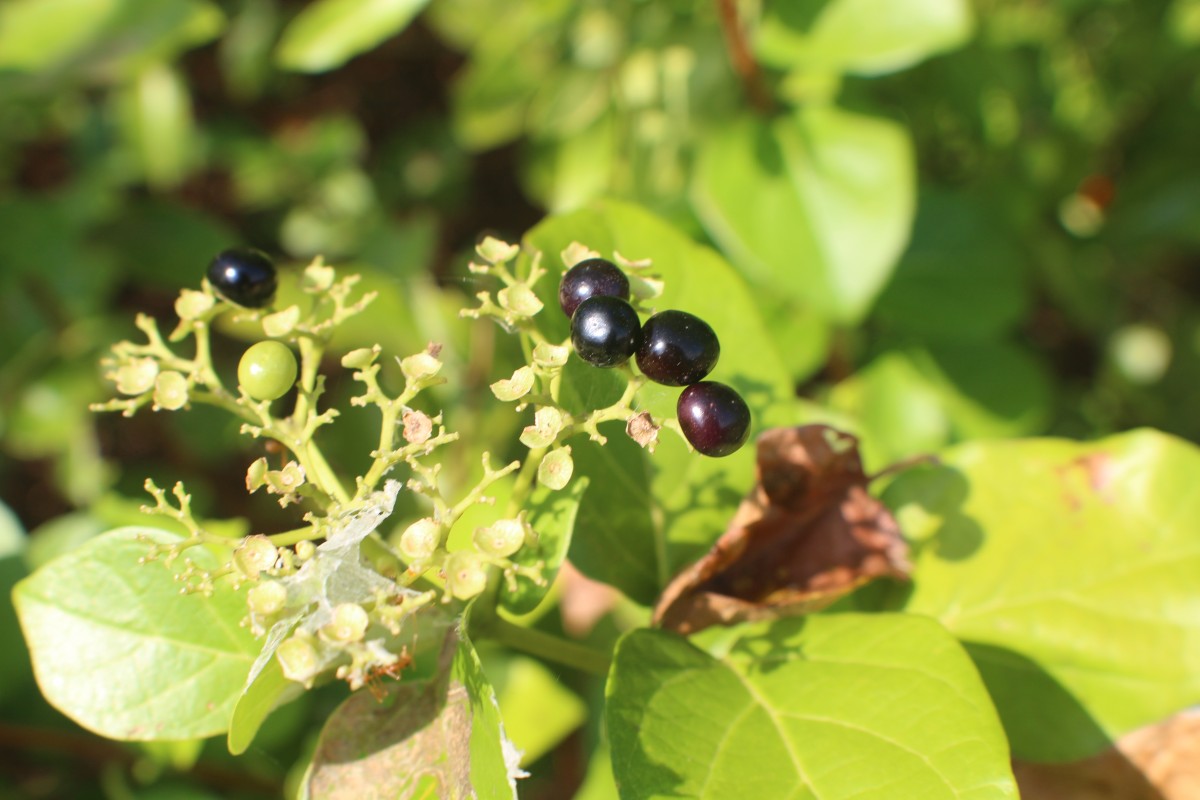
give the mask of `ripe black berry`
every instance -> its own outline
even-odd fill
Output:
[[[276,270],[271,260],[264,252],[249,248],[234,248],[222,251],[209,264],[207,274],[209,282],[221,296],[238,305],[251,308],[257,308],[267,305],[271,300],[277,288]]]
[[[654,315],[647,320],[642,329],[642,341],[635,355],[638,368],[653,381],[670,386],[686,386],[702,380],[714,367],[720,354],[718,338],[712,328],[700,318],[682,311],[668,310]]]
[[[637,313],[627,301],[618,297],[600,295],[591,297],[580,303],[572,318],[571,329],[571,338],[577,353],[587,363],[600,367],[614,367],[626,361],[638,348],[641,326]]]
[[[719,457],[730,455],[741,447],[748,437],[751,419],[750,412],[745,402],[735,390],[721,383],[708,381],[690,385],[681,392],[677,405],[678,422],[686,438],[698,452],[706,456]]]
[[[612,262],[599,258],[591,258],[577,263],[564,274],[560,284],[559,295],[560,305],[567,317],[571,318],[580,304],[589,297],[598,296],[612,296],[628,301],[630,294],[630,286],[627,276]]]

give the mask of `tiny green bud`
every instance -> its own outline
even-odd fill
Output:
[[[402,359],[400,363],[402,372],[408,381],[415,382],[432,377],[438,373],[442,366],[442,362],[434,356],[425,351]]]
[[[478,550],[485,555],[497,558],[508,558],[517,552],[526,542],[526,526],[520,519],[501,519],[486,527],[481,527],[476,529],[473,536],[473,542]]]
[[[306,476],[303,468],[296,461],[289,461],[282,470],[275,470],[267,471],[264,475],[264,480],[269,492],[284,495],[293,493],[298,490],[300,486],[304,484]]]
[[[304,684],[307,687],[311,687],[313,680],[320,671],[320,660],[311,638],[307,634],[296,633],[279,645],[275,654],[284,675],[287,679]]]
[[[369,624],[369,617],[366,611],[356,603],[343,603],[334,608],[332,620],[322,628],[322,632],[328,639],[344,643],[361,641]]]
[[[297,559],[302,562],[310,560],[315,555],[316,545],[311,541],[307,540],[303,540],[295,544],[294,549]]]
[[[548,369],[562,367],[567,361],[571,349],[566,346],[554,345],[547,342],[541,342],[534,347],[533,352],[534,363],[541,368]]]
[[[571,446],[565,446],[552,451],[543,458],[538,469],[538,477],[539,483],[553,490],[559,490],[565,487],[570,480],[573,472],[573,460],[571,456]]]
[[[186,378],[180,373],[176,371],[166,371],[160,373],[155,380],[154,402],[156,408],[163,408],[169,410],[178,410],[188,403],[188,383]]]
[[[600,257],[599,253],[574,240],[561,252],[561,258],[566,267],[569,268],[580,262],[590,258]]]
[[[277,549],[266,536],[260,534],[246,537],[235,550],[233,556],[233,563],[242,575],[250,579],[256,579],[261,572],[271,569],[274,565],[278,557]]]
[[[183,289],[174,304],[176,313],[181,320],[194,320],[198,319],[211,310],[215,303],[215,298],[210,294],[190,289]]]
[[[504,263],[516,257],[520,250],[519,245],[511,244],[487,235],[477,246],[476,251],[480,257],[493,264]]]
[[[488,576],[487,566],[477,554],[468,550],[460,550],[450,555],[445,565],[446,586],[451,595],[460,600],[468,600],[478,595],[486,588]]]
[[[249,493],[255,492],[265,484],[265,477],[268,470],[268,460],[264,457],[260,457],[253,462],[247,470],[246,481],[246,486]]]
[[[247,593],[247,603],[250,610],[253,614],[263,617],[277,613],[285,607],[287,599],[287,589],[281,582],[273,580],[265,580],[251,587]]]
[[[524,366],[517,369],[509,379],[502,379],[491,384],[490,387],[494,395],[501,401],[515,401],[526,395],[532,389],[535,378],[535,373],[531,367]]]
[[[298,306],[292,305],[285,309],[265,316],[262,320],[263,331],[268,337],[277,338],[283,337],[292,332],[299,321],[301,312]]]
[[[348,369],[362,370],[373,364],[381,351],[379,344],[373,347],[356,349],[344,355],[341,361],[342,366]]]
[[[319,258],[305,268],[303,275],[303,288],[306,293],[318,293],[326,291],[332,287],[336,274],[334,268],[324,265]]]
[[[151,358],[139,358],[124,361],[116,371],[109,376],[115,380],[118,392],[127,395],[139,395],[151,389],[154,385],[159,372],[158,362]]]
[[[519,316],[526,317],[532,317],[541,311],[544,306],[530,287],[523,283],[518,283],[497,291],[497,299],[501,307]]]
[[[535,449],[548,446],[555,441],[564,424],[562,414],[556,407],[540,407],[535,414],[534,425],[525,427],[520,437],[520,441],[531,449]]]
[[[440,543],[441,535],[441,527],[432,518],[422,518],[409,525],[401,535],[399,543],[399,549],[402,556],[410,563],[417,563],[427,561],[433,555]]]

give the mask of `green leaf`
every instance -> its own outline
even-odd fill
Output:
[[[959,644],[937,622],[916,616],[842,614],[788,619],[734,629],[715,629],[709,640],[716,657],[670,633],[643,629],[630,633],[619,642],[607,689],[607,718],[616,780],[623,798],[665,797],[848,798],[862,799],[1017,798],[1003,732],[980,678]]]
[[[323,72],[337,68],[353,57],[373,48],[403,30],[427,4],[429,0],[317,0],[304,8],[286,27],[276,51],[276,61],[283,68],[306,72]]]
[[[581,475],[572,480],[564,490],[557,491],[538,485],[526,506],[530,513],[529,522],[538,535],[536,545],[525,545],[513,559],[515,563],[530,567],[540,562],[545,583],[539,585],[526,578],[518,578],[515,592],[504,589],[500,599],[505,608],[518,615],[532,612],[545,596],[556,576],[570,545],[580,502],[590,482],[586,476]]]
[[[46,70],[70,65],[88,80],[117,77],[133,74],[148,65],[172,59],[181,51],[216,38],[223,26],[225,17],[218,6],[206,0],[16,0],[0,6],[0,67],[28,71]]]
[[[588,715],[588,707],[576,694],[564,686],[550,670],[534,659],[524,656],[484,651],[484,668],[494,688],[506,733],[522,754],[521,764],[529,765],[548,752],[585,721]]]
[[[181,594],[175,576],[183,567],[179,561],[170,569],[158,562],[140,563],[152,544],[172,544],[182,537],[156,529],[131,527],[109,531],[44,566],[16,586],[13,596],[39,685],[48,702],[82,726],[108,738],[127,740],[161,740],[199,738],[223,732],[259,645],[239,623],[246,611],[243,597],[223,582],[217,582],[212,595]],[[197,546],[187,552],[200,570],[219,567],[213,554]]]
[[[828,320],[852,325],[862,319],[887,281],[908,239],[915,203],[914,155],[906,131],[895,123],[823,106],[812,106],[767,123],[745,117],[710,136],[701,146],[692,191],[692,206],[712,236],[748,276],[767,288],[804,304]]]
[[[968,645],[999,708],[1016,755],[1029,760],[1070,760],[1090,755],[1113,738],[1200,701],[1200,498],[1193,479],[1200,471],[1200,453],[1195,446],[1155,431],[1141,430],[1085,444],[1051,439],[967,444],[941,454],[939,467],[914,470],[899,477],[884,494],[907,536],[917,540],[914,569],[916,579],[905,610],[937,617]]]
[[[997,223],[1001,215],[987,204],[962,193],[940,192],[922,187],[911,243],[878,301],[873,315],[884,324],[886,332],[920,336],[924,340],[956,342],[994,338],[1018,325],[1029,305],[1025,287],[1027,255],[1018,247],[1020,236]]]
[[[971,6],[964,0],[833,0],[825,3],[814,13],[813,5],[784,2],[769,3],[755,41],[755,51],[764,61],[775,66],[874,75],[901,70],[929,57],[961,46],[973,32]]]
[[[649,490],[649,466],[640,448],[625,436],[619,423],[602,425],[601,430],[610,440],[603,446],[583,439],[572,444],[576,476],[588,476],[590,489],[583,497],[578,509],[569,554],[571,562],[588,577],[616,587],[632,599],[644,605],[652,605],[667,576],[660,568],[662,559],[656,543],[662,541],[653,522],[653,502]]]
[[[302,796],[322,800],[366,797],[443,797],[516,798],[515,780],[519,755],[505,737],[494,692],[485,677],[471,643],[452,631],[448,632],[432,679],[403,681],[379,703],[367,692],[356,692],[333,712],[323,729],[302,790]]]
[[[124,92],[114,96],[117,102],[123,138],[136,156],[148,184],[157,188],[170,188],[178,185],[186,176],[197,152],[190,94],[183,77],[166,64],[157,64],[142,71]]]
[[[227,738],[227,748],[232,755],[240,755],[246,751],[269,715],[279,706],[299,695],[302,690],[300,685],[285,678],[278,660],[272,656],[265,662],[261,671],[249,685],[245,687],[235,704],[231,716]]]
[[[1038,432],[1047,416],[1050,403],[1049,381],[1038,363],[1020,349],[999,342],[940,343],[927,349],[901,349],[885,351],[853,375],[837,384],[829,394],[829,405],[857,418],[866,462],[879,468],[900,459],[933,451],[953,441],[1023,435]]]

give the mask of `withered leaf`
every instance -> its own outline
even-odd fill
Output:
[[[678,575],[665,589],[654,611],[655,623],[686,634],[714,625],[764,619],[819,610],[858,586],[876,577],[908,578],[907,546],[891,513],[865,490],[870,478],[864,473],[856,437],[823,424],[766,430],[757,441],[757,484],[743,501],[727,529],[706,555]]]
[[[1089,758],[1073,762],[1044,764],[1014,761],[1014,772],[1023,798],[1030,800],[1187,800],[1200,797],[1200,711],[1186,710],[1157,724],[1145,727],[1120,737],[1112,746]]]

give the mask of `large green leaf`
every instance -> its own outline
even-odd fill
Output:
[[[48,702],[82,726],[109,738],[130,740],[183,739],[211,736],[226,730],[234,704],[259,647],[249,632],[238,624],[246,613],[244,597],[219,581],[210,596],[181,593],[175,575],[184,567],[179,559],[170,570],[160,562],[139,563],[153,545],[179,542],[178,535],[151,528],[129,527],[102,534],[44,566],[16,586],[13,596],[39,685]],[[201,547],[187,551],[198,569],[216,569],[217,558]]]
[[[693,206],[711,235],[752,279],[807,305],[828,320],[852,324],[862,319],[887,280],[908,239],[915,203],[914,157],[907,133],[895,123],[823,106],[813,106],[768,122],[744,118],[711,135],[701,146],[692,191]]]
[[[444,797],[515,798],[518,753],[505,736],[494,692],[482,672],[478,657],[469,642],[452,631],[448,635],[431,679],[401,681],[380,703],[367,692],[358,692],[342,703],[325,724],[300,795],[313,800],[372,797]]]
[[[70,65],[88,80],[132,74],[149,65],[171,59],[183,50],[216,38],[224,24],[224,16],[218,5],[206,0],[15,0],[0,6],[0,67],[29,71],[46,70]]]
[[[185,177],[197,154],[196,137],[189,89],[182,75],[165,64],[156,64],[141,71],[134,81],[121,93],[114,95],[122,138],[139,164],[147,182],[157,188],[170,188],[179,184]]]
[[[859,423],[866,463],[881,466],[909,457],[930,452],[955,441],[1025,435],[1040,432],[1050,404],[1049,382],[1039,365],[1027,352],[999,342],[966,342],[929,347],[888,350],[832,389],[828,401],[833,408],[849,413]]]
[[[301,10],[284,31],[276,52],[276,60],[284,68],[307,72],[324,72],[338,67],[351,58],[372,48],[403,30],[427,4],[429,0],[317,0]]]
[[[967,0],[833,0],[823,3],[815,13],[811,3],[800,4],[781,0],[769,3],[756,40],[756,51],[762,59],[777,66],[801,67],[807,70],[877,74],[900,70],[935,54],[956,48],[965,42],[972,32],[973,24],[970,6]]]
[[[942,454],[939,467],[916,470],[899,477],[884,495],[907,535],[917,540],[913,590],[905,609],[935,617],[968,644],[994,697],[1018,757],[1036,760],[1075,759],[1096,751],[1109,739],[1200,701],[1200,494],[1194,480],[1200,472],[1200,452],[1193,445],[1157,432],[1143,430],[1084,444],[1055,439],[966,444]]]
[[[952,193],[922,187],[911,243],[875,307],[873,317],[879,320],[889,335],[917,335],[923,340],[958,342],[996,338],[1019,324],[1029,302],[1025,285],[1028,259],[1018,235],[997,220],[1004,218],[993,205],[958,192]]]
[[[577,470],[593,479],[579,510],[570,558],[586,575],[615,585],[638,602],[651,603],[673,571],[722,534],[740,498],[753,482],[754,448],[749,445],[726,459],[709,459],[689,451],[678,436],[664,429],[654,455],[646,454],[616,426],[604,430],[610,441],[603,449],[583,440],[572,440]],[[567,336],[567,322],[555,301],[558,270],[564,269],[558,255],[572,242],[579,242],[609,258],[616,252],[629,259],[652,259],[652,271],[665,282],[664,294],[653,302],[656,309],[677,308],[697,315],[713,326],[721,341],[722,355],[710,378],[733,386],[743,394],[753,414],[752,437],[768,426],[801,422],[789,375],[776,343],[743,279],[713,250],[699,245],[664,221],[635,205],[603,201],[583,210],[548,219],[529,233],[526,241],[543,252],[543,263],[552,271],[543,288],[547,319],[542,326],[554,336]],[[649,384],[638,393],[638,405],[657,419],[675,416],[679,389]],[[585,376],[569,372],[563,390],[574,384],[578,394],[602,393],[601,382],[614,376],[607,371],[584,368]]]
[[[607,690],[607,716],[615,776],[623,798],[669,797],[893,800],[897,798],[1016,798],[1003,731],[977,673],[959,644],[937,622],[916,616],[843,614],[789,619],[718,632],[710,640],[716,657],[669,633],[642,629],[627,635],[618,646]]]

